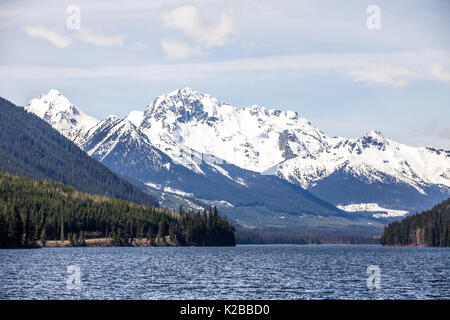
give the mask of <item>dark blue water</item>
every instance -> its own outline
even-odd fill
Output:
[[[450,299],[450,248],[414,248],[408,247],[296,245],[283,246],[279,245],[201,248],[190,247],[84,248],[50,248],[23,250],[0,250],[0,299]],[[380,288],[370,290],[367,286],[367,268],[372,264],[380,267]],[[71,274],[67,269],[70,264],[81,271],[80,286],[75,286],[76,282],[66,283]]]

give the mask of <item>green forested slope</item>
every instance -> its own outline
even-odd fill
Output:
[[[383,245],[402,245],[425,246],[450,246],[450,198],[449,198],[431,209],[421,213],[406,217],[399,222],[395,222],[391,223],[385,228],[380,240]]]
[[[64,137],[43,120],[0,97],[0,171],[22,176],[41,179],[51,179],[74,187],[80,191],[133,201],[138,203],[157,206],[158,203],[156,199],[146,194],[125,180],[119,177],[98,161],[90,157],[73,143]]]
[[[48,180],[36,180],[0,173],[0,247],[19,247],[28,245],[38,240],[55,240],[79,238],[98,238],[111,237],[113,245],[130,245],[136,239],[158,240],[167,238],[179,245],[235,245],[234,228],[226,219],[219,216],[215,209],[208,212],[187,213],[180,209],[177,213],[170,212],[166,209],[140,205],[126,201],[82,193],[71,187]]]

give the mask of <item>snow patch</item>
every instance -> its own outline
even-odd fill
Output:
[[[126,119],[133,123],[136,127],[139,127],[144,117],[144,112],[142,111],[132,111],[127,115]]]
[[[172,193],[185,197],[192,197],[193,195],[193,193],[189,193],[176,189],[169,187],[164,187],[163,191],[165,192]]]
[[[150,187],[155,189],[160,190],[162,189],[162,185],[158,184],[150,183],[152,182],[148,182],[144,184]]]
[[[376,218],[397,217],[401,217],[407,215],[409,212],[405,210],[388,209],[380,206],[376,203],[358,203],[360,204],[338,205],[336,207],[347,212],[378,212],[372,215]]]

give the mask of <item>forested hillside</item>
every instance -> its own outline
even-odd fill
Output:
[[[110,238],[110,245],[134,245],[136,239],[145,239],[146,245],[165,245],[169,243],[176,245],[210,246],[215,245],[235,245],[234,229],[227,219],[219,216],[215,208],[207,212],[185,212],[180,208],[178,212],[171,212],[165,209],[141,205],[126,201],[82,193],[71,187],[48,180],[34,180],[0,173],[0,247],[16,247],[45,244],[45,240],[70,240],[73,245],[83,245],[85,240],[91,238]]]
[[[450,246],[450,198],[430,209],[424,212],[407,217],[400,221],[391,223],[385,228],[380,240],[383,245],[399,245],[422,246],[433,246],[437,247]]]
[[[157,200],[143,192],[112,172],[98,161],[90,157],[73,143],[64,137],[43,120],[0,97],[0,172],[6,172],[12,174],[33,178],[54,180],[74,187],[80,191],[132,201],[142,204],[158,206]]]

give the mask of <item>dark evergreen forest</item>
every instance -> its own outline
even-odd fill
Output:
[[[409,245],[418,246],[428,246],[439,247],[450,246],[450,198],[449,198],[431,209],[405,218],[400,221],[393,222],[386,226],[380,240],[383,245],[401,245],[405,246]]]
[[[186,212],[180,207],[178,211],[174,212],[167,209],[141,205],[132,202],[95,195],[86,194],[64,184],[46,180],[36,180],[0,173],[0,247],[24,247],[44,244],[48,240],[68,240],[74,245],[84,245],[86,240],[92,238],[111,238],[111,245],[123,246],[132,245],[135,239],[145,239],[149,245],[215,246],[235,245],[234,228],[226,218],[220,216],[215,208],[201,212]]]

